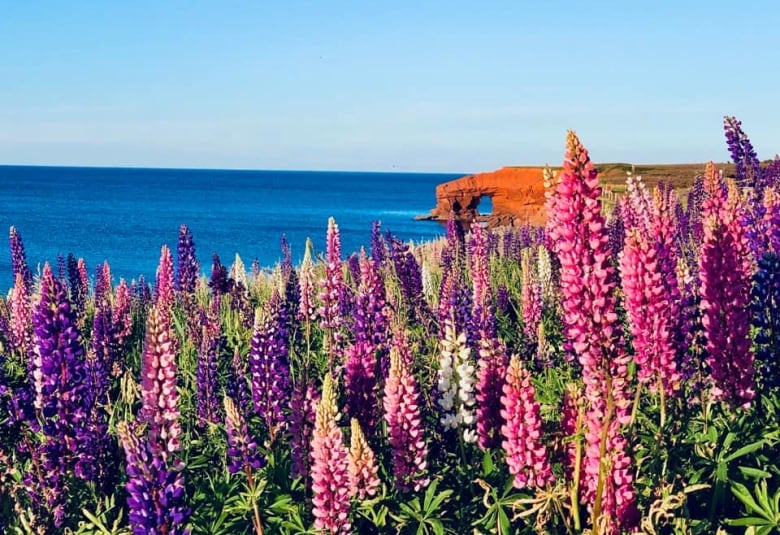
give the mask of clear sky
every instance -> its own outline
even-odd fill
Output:
[[[566,129],[576,130],[596,161],[624,161],[636,163],[728,160],[721,124],[725,114],[738,116],[762,159],[780,152],[780,5],[775,1],[506,1],[248,1],[20,2],[5,0],[0,17],[0,163],[284,169],[379,170],[472,172],[513,164],[561,163]]]

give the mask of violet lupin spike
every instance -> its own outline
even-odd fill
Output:
[[[485,231],[477,220],[471,224],[471,238],[469,244],[469,259],[470,263],[469,270],[472,282],[472,301],[474,309],[474,324],[479,329],[485,329],[491,332],[495,330],[490,303],[490,288],[489,261]]]
[[[125,421],[120,421],[117,426],[117,433],[125,454],[127,479],[126,488],[127,494],[128,518],[134,534],[153,534],[186,535],[190,532],[184,526],[191,512],[186,506],[186,500],[184,482],[180,467],[170,467],[157,449],[144,437],[138,437]]]
[[[219,335],[215,336],[209,332],[209,327],[203,326],[201,346],[198,354],[197,369],[197,408],[198,426],[205,427],[208,423],[215,424],[219,422],[219,404],[217,394],[218,383],[217,378],[217,356],[219,344]],[[208,322],[218,322],[218,319],[208,318]]]
[[[224,396],[223,401],[225,416],[225,427],[228,445],[227,452],[229,473],[234,474],[241,472],[250,473],[261,468],[266,463],[262,455],[257,449],[257,442],[251,437],[245,419],[230,396]]]
[[[277,292],[273,294],[264,315],[259,309],[256,311],[252,338],[250,344],[249,362],[251,378],[254,410],[263,420],[272,440],[287,427],[284,409],[289,404],[291,379],[288,359],[287,322],[285,309]]]
[[[39,416],[43,438],[40,452],[43,470],[47,472],[45,480],[41,482],[47,489],[46,496],[47,506],[53,511],[55,527],[60,527],[64,519],[64,489],[60,486],[68,471],[72,469],[86,416],[84,402],[86,395],[84,360],[84,349],[81,343],[76,316],[69,303],[65,289],[59,280],[54,278],[48,262],[44,267],[41,279],[40,300],[33,313],[34,339],[33,378],[35,393],[34,404]]]
[[[311,437],[315,423],[316,407],[320,398],[318,391],[311,380],[301,379],[294,386],[291,401],[290,444],[291,466],[291,478],[300,477],[308,481],[311,465]]]
[[[175,286],[180,294],[189,295],[194,294],[196,288],[200,270],[200,266],[195,255],[195,246],[192,233],[185,223],[180,226],[177,250],[177,266]]]
[[[485,450],[498,447],[500,443],[500,434],[504,419],[501,409],[501,393],[507,371],[507,358],[505,349],[498,339],[483,329],[479,341],[476,393],[476,425],[479,447]]]
[[[316,418],[311,440],[312,456],[311,474],[313,497],[313,514],[315,518],[315,528],[333,535],[352,533],[349,517],[350,497],[348,450],[344,443],[343,434],[337,423],[339,416],[336,400],[335,386],[330,374],[326,373],[323,384],[322,397],[316,407]]]
[[[28,293],[32,292],[33,286],[32,272],[28,267],[25,250],[21,236],[15,227],[11,225],[9,235],[9,240],[11,253],[12,267],[12,271],[15,280],[17,274],[21,276]]]

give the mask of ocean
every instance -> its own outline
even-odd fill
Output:
[[[415,215],[426,214],[435,205],[435,185],[464,175],[458,174],[216,170],[0,166],[0,226],[5,234],[14,225],[22,237],[30,267],[35,274],[47,260],[56,269],[58,254],[84,257],[91,276],[105,259],[110,263],[114,279],[136,280],[140,274],[153,282],[162,244],[168,244],[175,256],[180,224],[185,223],[191,228],[202,273],[208,276],[215,251],[228,267],[238,252],[248,269],[255,257],[264,268],[274,266],[281,257],[280,240],[283,233],[289,239],[295,264],[301,261],[307,236],[313,240],[315,254],[324,253],[328,217],[334,216],[340,230],[343,257],[365,245],[368,250],[372,221],[379,220],[383,227],[405,241],[429,240],[445,234],[439,223],[412,220]],[[7,246],[0,256],[0,288],[12,284],[10,252]]]

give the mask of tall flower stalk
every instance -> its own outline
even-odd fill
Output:
[[[711,370],[712,392],[714,400],[721,400],[735,407],[748,407],[755,396],[753,361],[754,357],[749,339],[750,321],[749,311],[751,280],[751,255],[744,228],[740,221],[741,205],[738,191],[733,184],[726,192],[713,165],[710,161],[706,174],[706,186],[709,197],[704,205],[704,239],[699,254],[699,274],[701,282],[701,301],[702,321],[707,342],[707,362]]]
[[[628,356],[623,346],[622,335],[616,309],[616,274],[610,258],[611,251],[608,234],[601,208],[598,174],[591,162],[587,151],[573,132],[569,132],[563,170],[554,192],[548,199],[548,236],[561,265],[560,273],[564,315],[563,319],[569,350],[576,356],[581,367],[588,407],[586,414],[586,446],[583,483],[585,501],[592,505],[592,526],[604,526],[612,534],[635,523],[633,477],[622,429],[630,420],[631,400],[628,389]]]

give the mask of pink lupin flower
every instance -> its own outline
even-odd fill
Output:
[[[630,421],[631,398],[628,387],[628,356],[623,346],[622,335],[616,309],[616,275],[610,256],[609,237],[601,209],[598,173],[591,162],[587,151],[573,132],[569,132],[563,170],[554,194],[549,199],[548,237],[561,265],[560,274],[567,348],[577,357],[581,366],[588,408],[586,418],[586,449],[583,483],[585,500],[593,506],[593,521],[605,524],[612,532],[625,528],[637,520],[631,516],[633,497],[632,473],[623,466],[625,458],[625,441],[620,437],[621,427]],[[597,488],[603,489],[597,497]]]
[[[513,355],[509,363],[506,380],[501,398],[502,409],[501,414],[505,421],[501,428],[503,439],[501,444],[506,456],[506,461],[510,472],[514,477],[513,484],[515,488],[522,489],[528,487],[541,489],[554,481],[546,449],[542,440],[542,424],[539,404],[535,399],[535,389],[531,383],[530,376],[517,355]]]
[[[575,486],[579,486],[581,478],[580,465],[581,445],[586,403],[581,390],[577,385],[570,383],[566,387],[562,403],[560,427],[563,435],[572,439],[564,442],[564,467],[567,478],[572,481]]]
[[[112,317],[114,318],[117,329],[115,333],[116,340],[121,348],[124,343],[132,333],[132,318],[130,289],[125,280],[121,278],[115,292],[115,299]]]
[[[166,313],[161,313],[157,306],[152,306],[148,315],[144,348],[142,356],[141,376],[142,405],[138,417],[140,422],[148,424],[150,446],[160,451],[164,460],[180,449],[179,439],[182,431],[179,421],[178,394],[176,387],[176,379],[177,367],[171,339],[170,317]]]
[[[726,192],[711,161],[705,173],[705,186],[709,195],[703,206],[704,239],[699,254],[699,267],[702,320],[707,342],[707,362],[711,370],[712,392],[714,400],[721,400],[733,406],[749,407],[755,396],[753,356],[749,334],[750,324],[749,310],[751,282],[751,254],[745,230],[740,221],[742,208],[737,187],[732,182]]]
[[[471,226],[471,238],[469,244],[469,258],[473,292],[472,299],[474,310],[474,322],[479,328],[486,320],[490,322],[490,292],[489,261],[485,231],[476,219]]]
[[[350,494],[362,501],[375,495],[380,485],[380,481],[378,477],[378,467],[374,453],[368,444],[357,419],[351,418],[351,444],[349,454],[349,470]]]
[[[420,410],[420,398],[417,382],[411,371],[411,356],[405,334],[399,331],[394,338],[390,356],[390,369],[385,384],[383,403],[385,413],[384,418],[387,423],[388,440],[391,447],[391,460],[395,485],[400,490],[404,492],[420,490],[428,485],[429,480],[426,474],[428,449],[425,441]]]
[[[297,315],[299,320],[307,325],[316,318],[316,308],[314,302],[314,266],[311,255],[311,240],[307,238],[303,260],[300,267],[299,290],[299,299]]]
[[[335,386],[330,374],[326,373],[323,383],[322,397],[317,405],[315,424],[312,437],[312,464],[311,471],[313,498],[313,514],[315,518],[315,528],[331,534],[346,534],[352,531],[349,517],[350,495],[348,450],[344,444],[342,431],[337,424],[339,414],[336,402]]]
[[[542,289],[540,281],[533,268],[533,263],[530,249],[524,250],[521,262],[522,270],[522,287],[521,292],[523,323],[523,334],[532,342],[537,342],[537,335],[542,316]]]
[[[290,428],[291,478],[301,477],[307,479],[309,474],[311,459],[311,437],[316,417],[316,407],[319,402],[320,395],[310,380],[301,380],[294,385],[291,400]]]
[[[341,316],[342,300],[344,284],[341,260],[341,251],[339,230],[333,217],[328,221],[326,256],[326,267],[325,278],[319,281],[321,290],[318,295],[321,305],[318,311],[321,319],[321,326],[326,332],[326,346],[329,356],[329,366],[332,370],[341,336],[340,329],[344,321]]]
[[[15,279],[15,283],[9,299],[10,303],[11,342],[14,349],[25,358],[29,356],[32,346],[33,330],[31,317],[30,298],[22,274],[16,274]]]

